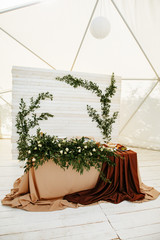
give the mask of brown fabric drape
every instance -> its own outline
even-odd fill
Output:
[[[119,203],[125,200],[133,201],[140,200],[144,199],[145,194],[141,193],[139,183],[138,175],[137,156],[136,152],[130,150],[125,152],[116,152],[122,157],[111,158],[116,163],[116,167],[108,166],[107,162],[102,165],[102,170],[105,175],[107,179],[111,180],[111,183],[105,183],[99,176],[96,186],[92,189],[78,192],[64,196],[63,200],[64,199],[70,202],[77,203],[85,205],[90,204],[97,202],[101,200],[110,202],[115,203]]]
[[[107,184],[102,181],[101,178],[98,178],[99,174],[93,167],[89,172],[85,171],[83,175],[81,175],[71,168],[64,170],[58,166],[51,160],[45,163],[37,169],[32,168],[26,173],[15,181],[14,187],[8,195],[2,200],[2,204],[15,208],[18,208],[29,211],[53,211],[63,209],[68,207],[75,208],[91,203],[95,204],[108,201],[109,202],[118,203],[124,200],[142,202],[156,199],[159,195],[158,191],[152,187],[148,187],[142,183],[138,169],[137,156],[135,152],[131,151],[120,153],[118,154],[125,157],[113,159],[116,163],[115,167],[108,166],[107,164],[103,164],[102,168],[107,178],[111,180],[112,184]]]

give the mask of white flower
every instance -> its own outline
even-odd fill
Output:
[[[54,143],[54,140],[51,142]]]
[[[58,147],[61,147],[61,144],[58,144]]]
[[[79,149],[78,152],[81,152],[81,149]]]
[[[63,154],[63,150],[61,150],[60,153]]]
[[[90,151],[90,156],[92,156],[92,153]]]
[[[67,153],[69,150],[68,148],[65,149]]]
[[[67,152],[64,152],[64,154],[67,154]]]
[[[81,149],[80,145],[79,147],[78,145],[77,149]]]
[[[94,147],[92,151],[95,152],[96,150]]]
[[[29,149],[28,153],[30,154],[31,152]]]
[[[42,144],[38,144],[39,147],[42,147]]]
[[[38,144],[40,144],[40,141],[38,141]]]
[[[35,161],[37,160],[34,158],[32,158],[33,163]]]
[[[113,151],[113,149],[111,148],[106,148],[110,151]]]
[[[102,151],[103,151],[103,148],[99,149]]]
[[[87,149],[87,146],[84,146],[85,149]]]
[[[34,150],[37,150],[37,147],[35,147]]]
[[[63,143],[67,142],[65,141],[67,140],[63,140]]]

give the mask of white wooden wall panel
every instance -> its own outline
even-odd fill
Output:
[[[92,81],[98,83],[101,89],[105,89],[109,85],[111,76],[105,75],[78,72],[58,71],[42,69],[32,68],[17,67],[13,67],[12,72],[13,85],[12,98],[12,151],[13,159],[17,158],[16,142],[18,138],[16,131],[15,125],[15,121],[16,115],[19,110],[19,103],[21,98],[24,98],[25,103],[29,104],[29,100],[32,96],[35,97],[40,93],[49,91],[54,97],[54,101],[46,100],[41,102],[41,108],[36,111],[37,113],[46,112],[52,113],[56,117],[51,118],[47,121],[40,122],[40,126],[43,132],[46,132],[51,135],[55,135],[61,137],[86,136],[92,136],[98,141],[102,141],[102,136],[99,129],[96,127],[96,123],[92,122],[90,116],[89,118],[86,108],[87,103],[88,104],[100,111],[100,105],[99,100],[96,95],[82,88],[75,89],[67,84],[54,79],[58,76],[62,76],[70,74],[76,77]],[[111,114],[115,111],[119,111],[120,107],[121,77],[115,77],[116,80],[117,90],[115,95],[112,99]],[[116,122],[113,126],[112,138],[112,142],[117,141],[119,128],[119,117]],[[35,129],[30,131],[35,134]]]

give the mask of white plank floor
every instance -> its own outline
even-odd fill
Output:
[[[0,239],[7,240],[46,240],[50,239],[65,240],[91,240],[109,240],[114,239],[133,240],[160,240],[160,197],[156,200],[144,203],[132,203],[125,201],[119,204],[104,203],[96,205],[74,209],[68,208],[64,210],[51,212],[29,212],[17,209],[14,209],[0,205]],[[1,199],[9,192],[15,179],[23,174],[23,169],[19,167],[19,163],[16,161],[11,161],[11,147],[10,140],[0,140],[0,193]],[[141,176],[144,183],[148,185],[153,186],[160,191],[160,152],[141,149],[132,149],[137,151]]]

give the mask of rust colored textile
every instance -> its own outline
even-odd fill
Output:
[[[119,203],[125,200],[131,201],[135,201],[144,199],[145,194],[141,193],[139,183],[138,173],[137,158],[137,153],[130,150],[125,152],[116,152],[122,157],[111,158],[116,163],[116,167],[108,166],[107,162],[102,165],[102,170],[105,175],[107,179],[111,180],[111,183],[105,183],[99,176],[99,178],[95,187],[91,189],[78,192],[71,194],[66,195],[62,198],[70,202],[77,203],[85,205],[94,203],[100,201],[106,201],[114,203]]]

